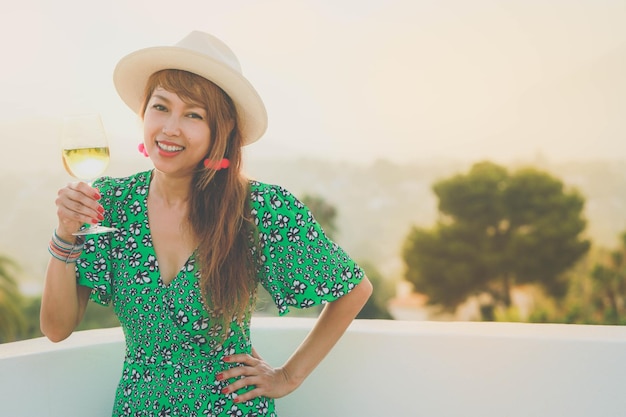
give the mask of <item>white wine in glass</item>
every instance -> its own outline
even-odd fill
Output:
[[[107,137],[100,116],[96,114],[86,114],[65,117],[63,126],[62,143],[62,156],[64,167],[69,174],[78,179],[89,183],[104,173],[109,163],[109,149]],[[95,224],[84,228],[73,234],[75,235],[83,235],[112,232],[118,229]]]

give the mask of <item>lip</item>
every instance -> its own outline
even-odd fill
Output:
[[[159,154],[166,157],[170,157],[178,155],[180,153],[186,149],[182,146],[173,142],[165,141],[156,141],[156,146]],[[181,148],[177,150],[167,150],[163,148],[163,146],[168,147],[172,147]]]

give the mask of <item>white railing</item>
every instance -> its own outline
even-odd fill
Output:
[[[323,363],[295,393],[277,401],[279,417],[502,417],[626,417],[626,327],[539,324],[381,321],[355,321],[344,337]],[[63,417],[108,416],[120,371],[123,354],[123,336],[119,328],[74,333],[67,341],[56,344],[40,339],[0,345],[0,415],[4,417]],[[280,365],[301,341],[313,323],[312,319],[288,318],[253,318],[253,343],[262,356],[273,364]]]

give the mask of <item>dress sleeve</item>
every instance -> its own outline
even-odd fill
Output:
[[[259,262],[259,280],[272,297],[281,316],[288,313],[290,307],[305,308],[334,301],[352,290],[362,279],[364,275],[363,271],[345,252],[342,248],[328,238],[307,207],[288,191],[281,187],[253,182],[251,194],[252,212],[257,228],[260,253],[257,258]]]
[[[85,235],[85,245],[82,253],[76,264],[76,272],[77,284],[88,287],[92,289],[90,297],[91,300],[103,305],[107,305],[111,302],[112,296],[111,242],[112,240],[112,233]],[[100,202],[105,209],[105,220],[100,223],[104,225],[111,225],[111,219],[110,214],[112,211],[113,194],[112,179],[108,177],[104,177],[94,181],[93,186],[99,189],[101,196]]]

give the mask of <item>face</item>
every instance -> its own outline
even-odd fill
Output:
[[[210,130],[205,109],[198,104],[188,103],[181,100],[177,94],[159,87],[154,90],[148,102],[144,116],[144,145],[156,169],[167,173],[179,175],[192,175],[200,161],[204,159],[208,152],[210,141]]]

